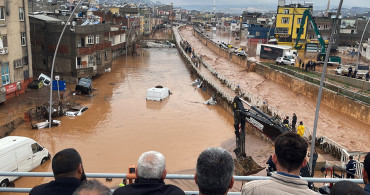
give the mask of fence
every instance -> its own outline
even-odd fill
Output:
[[[324,82],[324,87],[328,89],[338,93],[339,94],[347,97],[354,100],[360,101],[368,105],[370,105],[370,97],[368,96],[363,95],[359,93],[353,92],[338,86],[328,83]],[[271,64],[268,66],[273,69],[278,70],[285,73],[301,79],[308,82],[318,85],[320,85],[320,80],[300,73],[296,71],[285,68],[284,67]]]
[[[0,172],[0,176],[15,176],[20,177],[18,176],[27,177],[53,177],[53,173],[49,172]],[[347,180],[354,182],[354,183],[363,184],[363,179],[345,179],[323,178],[315,178],[303,177],[302,179],[308,182],[319,183],[335,183],[340,181]],[[107,173],[86,173],[87,178],[127,178],[127,174]],[[244,181],[263,180],[267,180],[271,177],[251,176],[234,176],[234,180],[239,181]],[[194,180],[194,175],[172,174],[167,174],[166,179],[175,179]],[[0,192],[9,192],[28,193],[32,188],[6,188],[0,187]],[[199,191],[185,191],[185,194],[199,194]],[[229,192],[228,195],[240,195],[240,192]]]

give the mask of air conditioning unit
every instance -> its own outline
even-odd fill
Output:
[[[0,54],[8,54],[8,48],[3,48],[1,49],[0,50]]]

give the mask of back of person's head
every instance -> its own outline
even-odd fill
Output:
[[[370,182],[370,151],[365,157],[364,164],[363,162],[364,166],[364,171],[366,172],[367,176],[367,182]]]
[[[200,193],[204,195],[222,195],[226,193],[231,186],[232,188],[233,182],[234,162],[232,157],[229,152],[222,148],[208,148],[201,153],[198,158],[196,168],[196,182],[199,188]]]
[[[301,137],[297,134],[292,132],[290,132],[282,134],[275,139],[275,153],[277,157],[277,160],[280,166],[285,169],[289,172],[297,170],[299,170],[305,158],[307,153],[308,143]]]
[[[353,156],[349,156],[349,159],[352,160],[353,160]]]
[[[166,167],[166,164],[164,156],[160,153],[155,151],[149,151],[144,153],[139,157],[138,164],[137,173],[139,178],[156,179],[161,179]]]
[[[303,121],[300,121],[300,125],[303,125]]]
[[[52,166],[53,172],[55,177],[61,176],[72,176],[76,173],[77,169],[82,162],[81,156],[79,154],[75,149],[71,148],[67,148],[55,154],[55,155],[52,160]]]
[[[112,193],[110,189],[98,181],[94,179],[95,180],[87,180],[80,185],[73,194],[74,195],[112,195]]]
[[[336,183],[335,183],[332,188],[330,192],[330,195],[366,195],[366,192],[358,185],[350,181],[341,181]]]

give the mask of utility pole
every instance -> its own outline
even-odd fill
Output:
[[[343,2],[343,0],[341,0],[338,8],[333,26],[330,38],[329,44],[327,49],[326,54],[324,65],[322,72],[321,78],[319,91],[317,100],[317,104],[316,109],[314,123],[312,138],[311,143],[311,151],[310,155],[309,164],[311,172],[315,170],[312,170],[312,166],[315,147],[316,134],[317,130],[317,126],[319,114],[320,107],[322,94],[324,81],[325,81],[326,70],[327,68],[327,64],[329,57],[332,44],[335,30],[337,29],[338,21],[339,21],[339,17]]]
[[[358,49],[356,63],[356,70],[358,70],[359,58],[362,45],[363,38],[365,33],[370,20],[370,18],[368,18],[368,20],[366,24],[361,38]]]

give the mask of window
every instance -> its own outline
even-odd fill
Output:
[[[301,24],[302,20],[302,18],[298,18],[297,20],[297,24]]]
[[[89,35],[87,39],[87,44],[94,44],[94,35]]]
[[[289,9],[284,9],[284,14],[289,14]]]
[[[95,59],[94,61],[94,55],[89,55],[88,58],[88,67],[91,67],[95,65],[94,63]]]
[[[332,43],[336,43],[336,39],[334,39],[333,38]]]
[[[105,57],[104,55],[105,59],[105,62],[109,61],[108,60],[108,51],[105,51]]]
[[[22,46],[26,46],[26,33],[25,32],[21,32],[21,44]]]
[[[9,84],[10,83],[9,72],[9,63],[1,63],[1,67],[2,81],[3,85]]]
[[[289,34],[289,33],[288,30],[289,32],[288,28],[276,28],[276,30],[275,34]]]
[[[337,34],[339,32],[336,30],[335,29],[334,34]]]
[[[19,19],[20,21],[24,21],[24,10],[21,6],[21,8],[19,8]]]
[[[5,20],[5,7],[0,7],[0,20]]]
[[[101,54],[96,54],[96,63],[97,65],[101,65],[102,63],[101,58]]]
[[[328,29],[328,25],[326,24],[324,24],[324,29]]]
[[[16,60],[13,61],[14,67],[15,68],[22,68],[23,67],[22,60],[20,59]]]
[[[76,60],[77,69],[82,68],[81,57],[77,57]]]
[[[321,29],[321,25],[317,25],[317,27],[320,31]]]
[[[257,37],[260,36],[260,32],[257,31],[256,34]]]
[[[39,145],[36,143],[32,144],[31,146],[33,153],[34,154],[38,152],[43,150],[43,148]]]
[[[289,18],[287,17],[283,17],[282,19],[282,23],[285,24],[289,24]]]
[[[100,43],[99,42],[99,35],[96,35],[96,44]]]

